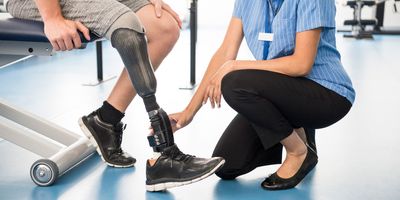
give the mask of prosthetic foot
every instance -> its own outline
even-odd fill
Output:
[[[219,157],[207,159],[205,158],[199,158],[189,155],[185,154],[180,151],[176,145],[174,145],[167,148],[161,153],[162,155],[157,159],[156,163],[152,167],[147,161],[146,172],[146,190],[151,191],[160,191],[179,186],[185,185],[196,182],[208,177],[214,173],[223,166],[225,161]]]
[[[225,162],[223,158],[217,157],[208,159],[204,158],[199,158],[182,153],[174,142],[170,122],[167,114],[161,109],[156,112],[151,112],[150,118],[154,132],[154,135],[148,137],[149,143],[155,152],[160,152],[161,155],[152,167],[148,161],[146,168],[146,189],[149,191],[159,191],[174,187],[185,185],[199,181],[211,175],[221,168]]]
[[[143,30],[139,30],[124,28],[116,29],[112,34],[111,39],[112,46],[117,49],[124,63],[134,87],[138,94],[143,100],[150,119],[151,125],[154,131],[154,135],[148,137],[149,142],[154,151],[162,154],[152,167],[148,162],[146,172],[147,176],[146,187],[147,191],[158,191],[195,182],[210,176],[224,164],[223,158],[212,158],[208,159],[202,158],[198,158],[188,155],[182,153],[175,144],[169,118],[167,114],[157,105],[155,94],[157,85],[152,66],[149,59],[147,51],[147,42]]]

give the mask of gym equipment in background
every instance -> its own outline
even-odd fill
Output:
[[[377,24],[377,20],[376,19],[372,19],[366,20],[361,18],[362,8],[365,6],[373,6],[375,5],[375,1],[370,1],[356,0],[354,1],[347,1],[347,6],[349,6],[354,9],[353,14],[353,19],[351,20],[346,20],[344,21],[344,25],[348,25],[352,26],[352,29],[351,34],[345,34],[344,37],[353,37],[359,39],[363,39],[365,38],[372,39],[373,37],[371,32],[366,31],[366,26],[371,25],[371,26],[375,26]]]
[[[373,34],[381,34],[400,35],[400,29],[396,30],[397,29],[388,29],[383,27],[385,7],[387,0],[354,0],[352,1],[347,1],[346,5],[354,9],[353,14],[353,19],[344,21],[344,26],[352,26],[351,34],[345,34],[344,37],[347,37],[359,39],[373,39]],[[375,15],[376,19],[362,19],[362,10],[366,6],[371,7],[376,5],[376,13]],[[396,2],[400,0],[392,0],[395,2],[394,7],[396,13],[397,11]],[[371,30],[367,29],[367,26],[371,26]],[[339,32],[347,32],[343,30],[339,30]]]

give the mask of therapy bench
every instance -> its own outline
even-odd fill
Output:
[[[43,30],[44,26],[43,22],[27,20],[17,19],[13,18],[5,13],[0,13],[0,67],[11,64],[19,59],[11,60],[14,58],[25,58],[28,56],[49,56],[53,54],[53,48],[45,35]],[[99,82],[103,81],[103,73],[102,50],[102,39],[93,34],[90,34],[91,40],[87,41],[80,32],[82,43],[82,48],[85,48],[88,43],[92,42],[96,43],[97,74],[97,78]]]
[[[95,152],[95,148],[86,137],[76,134],[40,117],[9,104],[0,99],[0,140],[3,139],[15,144],[36,154],[43,158],[33,163],[30,170],[30,175],[33,181],[40,186],[48,186],[53,184],[57,178],[61,176],[86,159]],[[28,56],[49,56],[53,54],[53,49],[50,43],[44,34],[42,22],[17,19],[11,17],[5,13],[0,13],[0,71],[2,66],[9,65]],[[91,41],[86,41],[82,35],[83,49],[89,42],[95,42],[96,46],[98,75],[99,82],[103,79],[102,74],[102,53],[101,38],[91,34]]]

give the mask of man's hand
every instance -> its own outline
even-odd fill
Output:
[[[82,24],[81,22],[68,20],[61,17],[57,18],[50,19],[45,21],[44,25],[44,31],[46,35],[53,47],[55,51],[62,51],[71,50],[75,48],[80,48],[82,44],[78,31],[82,32],[84,36],[87,40],[90,40],[89,29]]]
[[[161,0],[150,0],[150,2],[154,5],[155,9],[155,13],[158,18],[160,18],[162,15],[162,11],[164,10],[171,14],[174,19],[175,19],[181,29],[182,27],[182,22],[179,16],[169,5],[165,3]]]

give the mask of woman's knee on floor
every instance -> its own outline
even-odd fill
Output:
[[[212,157],[223,157],[226,161],[223,167],[216,172],[217,176],[224,180],[231,180],[243,174],[242,170],[243,172],[242,165],[244,169],[244,163],[243,163],[236,158],[241,157],[236,155],[235,152],[230,151],[225,148],[220,148],[223,146],[217,146],[214,150]]]
[[[239,170],[237,170],[225,169],[223,166],[220,170],[215,173],[218,177],[224,180],[232,180],[239,176],[240,175]]]

